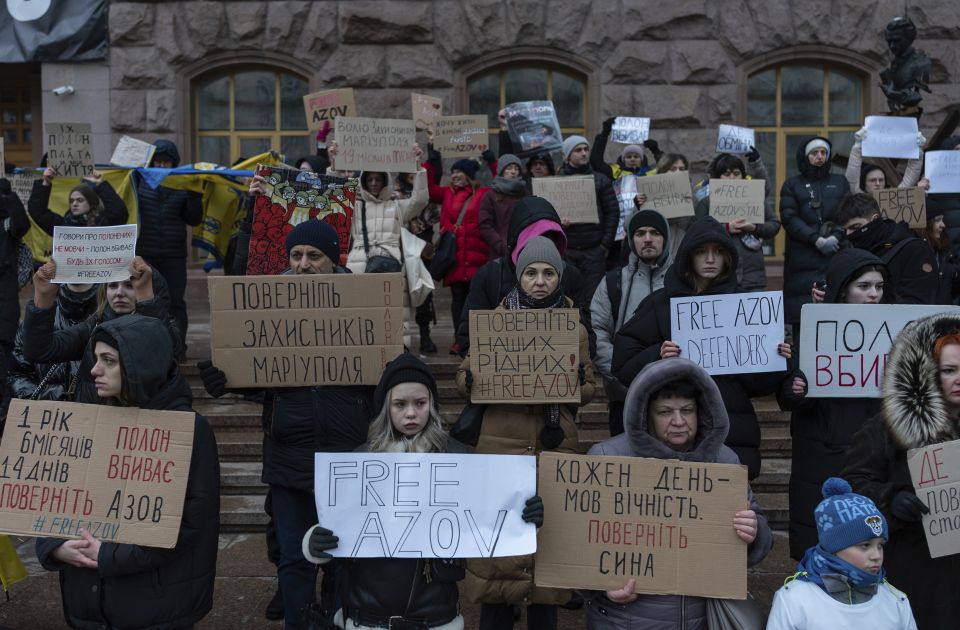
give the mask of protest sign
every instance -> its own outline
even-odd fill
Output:
[[[81,527],[101,541],[173,548],[178,538],[191,459],[195,416],[194,412],[164,411],[52,401],[12,400],[0,451],[0,533],[41,537],[78,538]]]
[[[25,208],[27,207],[30,195],[32,191],[34,180],[41,178],[37,172],[29,171],[29,172],[6,175],[13,191],[19,197]]]
[[[303,96],[304,109],[309,130],[313,131],[320,130],[326,123],[330,123],[340,116],[356,116],[353,88],[344,88],[317,92]]]
[[[920,148],[917,141],[919,132],[917,118],[908,116],[866,116],[864,125],[866,133],[862,141],[862,157],[875,157],[916,159],[920,157]]]
[[[128,268],[135,255],[137,235],[137,224],[99,227],[75,227],[62,225],[54,226],[52,257],[57,264],[56,275],[52,282],[57,284],[70,283],[106,283],[126,280],[131,277]]]
[[[709,183],[710,205],[710,215],[722,223],[731,223],[739,219],[744,219],[751,223],[762,224],[765,220],[765,181],[758,179],[718,179],[710,178]]]
[[[925,153],[924,158],[925,176],[930,180],[930,186],[927,192],[931,194],[950,193],[960,192],[960,151],[954,150],[946,150],[944,151],[932,151]]]
[[[448,157],[457,156],[478,156],[489,147],[488,141],[487,120],[486,115],[465,115],[463,116],[444,116],[436,119],[433,144],[435,149]]]
[[[693,196],[688,173],[684,172],[659,174],[636,178],[637,194],[646,195],[647,199],[641,208],[645,210],[656,210],[667,219],[695,215]]]
[[[92,175],[94,171],[94,164],[92,154],[92,146],[91,125],[87,123],[45,123],[44,127],[46,140],[47,164],[60,177],[87,177]]]
[[[332,384],[373,385],[378,383],[384,366],[403,351],[403,273],[390,274],[310,274],[248,277],[232,276],[208,276],[208,287],[211,317],[210,330],[213,363],[225,371],[228,387],[294,387]]]
[[[650,119],[645,117],[620,117],[616,117],[611,129],[610,140],[617,143],[642,145],[644,141],[648,140],[650,125]]]
[[[740,127],[733,125],[721,124],[719,127],[716,151],[719,153],[742,154],[746,154],[750,152],[751,148],[756,146],[755,133],[755,129]]]
[[[960,553],[960,441],[951,441],[908,450],[907,461],[916,495],[929,509],[929,513],[922,516],[922,522],[931,558],[935,558]]]
[[[525,501],[536,494],[536,458],[531,456],[421,453],[315,453],[315,496],[319,522],[339,536],[339,545],[328,552],[335,557],[432,558],[487,558],[530,554],[536,551],[536,528],[521,520]]]
[[[156,148],[153,144],[146,142],[127,136],[122,136],[118,142],[110,161],[114,165],[132,168],[147,167],[150,163]]]
[[[635,201],[637,193],[636,176],[630,173],[626,173],[613,182],[615,193],[617,196],[620,213],[615,240],[620,241],[626,237],[627,220],[636,209]]]
[[[801,310],[800,353],[800,368],[807,377],[808,385],[807,397],[845,397],[878,398],[882,396],[881,385],[888,354],[893,341],[905,325],[916,319],[943,312],[960,313],[960,308],[951,306],[878,304],[874,305],[830,304],[805,304]]]
[[[783,295],[781,291],[769,291],[735,294],[725,294],[671,298],[671,340],[680,347],[680,356],[693,361],[712,375],[770,372],[786,370],[786,360],[778,354],[778,346],[784,339]]]
[[[471,401],[477,403],[580,403],[580,385],[578,373],[580,363],[579,348],[580,321],[578,309],[522,309],[518,310],[474,310],[470,312],[470,367],[473,377]]]
[[[595,224],[599,222],[594,179],[592,175],[578,175],[576,176],[539,177],[532,178],[533,194],[545,198],[553,205],[561,219],[565,218],[574,224],[582,223]]]
[[[335,131],[338,144],[338,151],[334,161],[336,170],[349,171],[366,171],[414,173],[420,168],[414,150],[416,139],[415,123],[411,120],[360,118],[351,118],[340,116],[335,120]]]
[[[527,157],[541,152],[561,148],[563,137],[552,101],[529,101],[506,105],[507,130],[514,147],[514,153],[519,157]]]
[[[731,522],[736,511],[748,509],[747,472],[745,466],[630,457],[590,456],[545,452],[540,455],[538,482],[548,526],[540,530],[535,576],[537,586],[602,590],[620,590],[629,579],[636,579],[636,593],[674,594],[744,599],[747,593],[747,545],[737,537]]]
[[[442,99],[437,97],[415,93],[411,94],[413,120],[417,130],[433,130],[435,121],[442,116]]]
[[[289,261],[285,246],[285,238],[295,225],[309,219],[319,219],[334,227],[340,243],[341,259],[345,258],[350,242],[350,232],[358,185],[357,180],[302,172],[296,169],[261,165],[257,165],[256,173],[265,178],[263,182],[265,193],[256,195],[254,202],[254,216],[252,225],[246,275],[272,275],[279,274],[289,269]]]
[[[878,190],[871,193],[878,203],[882,217],[898,222],[903,221],[913,228],[926,228],[926,193],[921,187],[912,187],[910,188],[887,188]]]

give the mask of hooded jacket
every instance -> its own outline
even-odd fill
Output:
[[[814,282],[822,279],[829,257],[821,253],[816,246],[817,238],[833,235],[842,238],[842,230],[835,223],[836,212],[842,199],[850,191],[845,177],[830,172],[833,150],[829,139],[819,137],[830,146],[830,154],[824,166],[816,167],[808,162],[804,149],[814,137],[801,138],[796,153],[796,157],[799,174],[788,178],[780,190],[780,209],[783,226],[787,236],[785,254],[784,279],[785,314],[787,323],[799,323],[801,306],[810,301],[810,291]]]
[[[507,231],[514,208],[521,198],[528,194],[527,187],[528,183],[520,176],[513,180],[507,180],[503,178],[503,171],[508,165],[518,163],[519,159],[514,157],[511,162],[501,159],[497,164],[497,176],[494,180],[490,189],[486,192],[481,200],[479,208],[479,225],[482,236],[489,246],[489,253],[491,258],[501,257],[507,253]]]
[[[724,400],[713,379],[694,363],[682,358],[674,358],[650,364],[633,381],[626,396],[624,414],[624,433],[594,445],[589,449],[588,455],[623,456],[714,463],[739,464],[738,456],[724,445],[729,426]],[[639,630],[685,630],[689,628],[706,628],[706,600],[700,597],[671,595],[641,595],[635,602],[625,605],[613,603],[601,592],[593,592],[588,603],[588,627],[598,630],[629,627]],[[698,391],[697,407],[698,429],[692,450],[679,453],[658,440],[651,432],[648,414],[650,395],[670,383],[682,379],[690,381]],[[756,565],[769,553],[773,543],[772,534],[763,511],[752,491],[748,488],[749,506],[757,515],[758,525],[756,538],[747,548],[748,567]]]
[[[624,386],[629,386],[639,372],[649,364],[660,361],[660,349],[663,341],[671,339],[670,298],[697,295],[687,276],[691,269],[693,251],[707,243],[716,243],[727,250],[733,261],[733,268],[721,279],[715,280],[702,295],[728,294],[737,292],[735,269],[737,258],[736,247],[723,227],[713,218],[704,216],[691,224],[667,273],[663,289],[656,291],[642,302],[633,316],[621,328],[614,341],[612,372]],[[730,417],[730,429],[726,442],[736,453],[743,464],[748,466],[751,480],[760,473],[760,432],[759,423],[751,401],[752,397],[773,394],[786,375],[782,372],[721,375],[712,377],[720,391]]]
[[[35,223],[46,233],[52,236],[55,226],[68,225],[86,226],[86,214],[77,219],[73,218],[68,207],[65,213],[58,213],[48,207],[53,186],[44,184],[44,179],[38,179],[34,181],[28,203],[28,212]],[[100,200],[102,207],[92,226],[100,227],[104,226],[123,225],[128,222],[128,209],[123,200],[119,197],[110,183],[105,180],[91,188]],[[89,212],[97,212],[93,208]]]
[[[960,329],[960,317],[953,313],[944,313],[920,319],[908,324],[896,338],[889,354],[882,389],[882,411],[869,419],[854,437],[843,474],[855,491],[872,499],[888,521],[890,538],[885,548],[884,567],[891,582],[904,590],[909,597],[918,628],[955,628],[960,611],[960,554],[931,559],[922,522],[904,522],[891,513],[891,502],[899,491],[915,492],[907,463],[907,450],[960,438],[958,422],[948,416],[939,384],[938,369],[932,350],[936,338]],[[933,509],[938,491],[919,492],[921,499]],[[931,523],[943,525],[946,519],[933,518]]]
[[[368,258],[375,256],[386,256],[402,263],[402,257],[400,243],[400,228],[414,218],[426,207],[428,200],[426,171],[421,169],[415,174],[412,193],[408,199],[391,199],[391,183],[393,179],[389,173],[383,173],[387,180],[377,197],[370,193],[365,187],[366,177],[361,175],[359,192],[360,202],[351,225],[351,248],[348,254],[346,266],[356,273],[364,273]],[[365,248],[364,229],[364,216],[369,249],[368,253]]]
[[[139,220],[139,227],[137,243],[137,253],[148,260],[160,258],[185,258],[187,253],[186,247],[185,226],[197,226],[203,218],[202,196],[198,193],[159,186],[153,189],[141,178],[135,175]],[[173,168],[179,166],[180,156],[177,147],[172,141],[160,139],[155,143],[156,149],[155,154],[165,153],[173,157]]]
[[[613,188],[612,180],[604,174],[594,171],[589,163],[579,167],[575,167],[566,162],[559,170],[558,176],[593,175],[598,215],[598,222],[591,224],[572,224],[566,231],[571,249],[589,249],[601,246],[609,251],[615,242],[616,232],[620,216],[620,206]]]
[[[880,218],[872,221],[847,236],[848,240],[856,247],[864,249],[885,260],[896,297],[897,302],[903,304],[935,304],[938,296],[939,288],[938,264],[934,253],[924,240],[916,237],[904,222],[897,223],[889,219]]]
[[[214,433],[205,419],[195,413],[192,453],[178,540],[173,550],[103,541],[99,553],[97,570],[73,567],[59,562],[52,554],[65,540],[49,538],[37,539],[37,558],[46,569],[59,571],[64,613],[69,624],[74,628],[94,630],[106,627],[160,630],[185,628],[199,621],[212,607],[219,529],[219,461]],[[166,328],[153,318],[132,314],[101,325],[116,342],[125,377],[139,408],[191,412],[189,385],[180,372]]]

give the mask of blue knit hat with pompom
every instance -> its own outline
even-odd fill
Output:
[[[838,551],[876,537],[881,537],[885,541],[889,539],[887,521],[871,499],[853,492],[849,483],[840,477],[831,477],[825,481],[822,487],[823,500],[814,511],[820,546],[826,552],[833,554]]]

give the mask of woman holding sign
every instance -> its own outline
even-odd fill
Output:
[[[28,211],[31,217],[43,231],[52,236],[55,226],[61,225],[76,226],[103,226],[122,225],[128,222],[128,208],[109,183],[97,171],[70,190],[67,207],[61,211],[49,208],[53,180],[57,177],[53,167],[48,167],[43,173],[43,178],[35,181],[28,202]]]
[[[870,498],[883,513],[889,523],[890,539],[885,550],[884,566],[890,581],[907,592],[919,630],[956,628],[960,612],[960,553],[932,558],[928,538],[936,537],[953,538],[958,534],[953,525],[957,515],[955,485],[933,485],[954,483],[956,449],[945,448],[924,462],[918,476],[912,476],[908,463],[908,451],[960,439],[960,316],[954,313],[944,313],[920,319],[907,325],[896,338],[888,355],[880,412],[869,419],[853,439],[843,474],[855,491]],[[924,484],[930,488],[916,493],[915,488]],[[930,514],[929,522],[924,522],[924,514]]]
[[[212,606],[219,528],[219,465],[217,447],[212,429],[204,418],[194,413],[193,443],[178,539],[173,549],[100,541],[83,528],[78,539],[39,538],[36,545],[38,559],[45,569],[59,572],[64,615],[73,628],[189,628],[205,616]],[[168,330],[156,319],[133,314],[102,324],[91,337],[96,361],[92,369],[100,404],[144,409],[192,412],[190,387],[178,368]],[[137,513],[127,518],[121,506],[119,519],[138,518]],[[145,486],[131,483],[128,489]]]

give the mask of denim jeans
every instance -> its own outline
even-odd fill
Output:
[[[313,494],[307,491],[294,489],[271,484],[270,488],[272,501],[273,517],[280,549],[280,561],[278,567],[278,576],[283,599],[285,615],[284,630],[305,630],[308,625],[304,615],[305,609],[315,601],[317,567],[305,559],[302,550],[302,539],[308,529],[317,523],[317,515]]]

